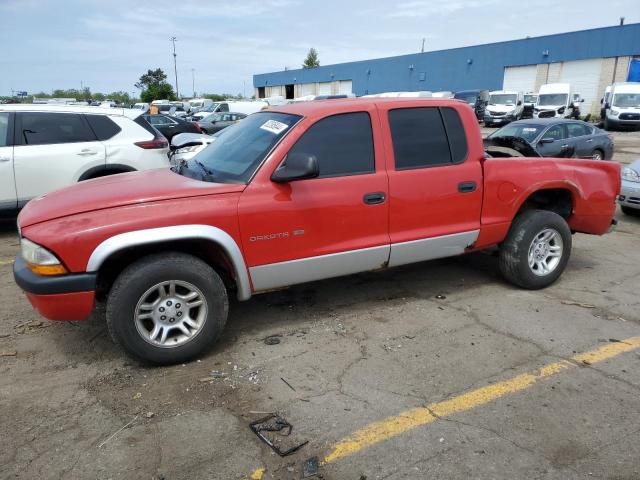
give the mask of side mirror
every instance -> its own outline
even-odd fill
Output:
[[[298,180],[308,179],[318,177],[319,173],[319,168],[317,159],[314,155],[303,153],[297,153],[287,156],[281,164],[273,173],[271,177],[272,182],[283,183]]]
[[[552,143],[556,140],[550,137],[545,137],[547,138],[543,138],[537,143],[542,144],[547,144]]]
[[[610,103],[608,102],[605,103],[605,108],[607,109],[611,108]]]
[[[517,101],[517,106],[518,106],[522,105],[522,101],[520,100]]]

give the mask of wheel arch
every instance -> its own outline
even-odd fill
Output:
[[[135,258],[140,253],[144,254],[165,249],[193,254],[214,265],[228,271],[231,278],[225,279],[232,281],[236,288],[238,300],[248,300],[251,296],[251,288],[246,266],[241,250],[235,240],[226,232],[219,228],[207,225],[181,225],[132,231],[116,235],[105,240],[96,247],[88,260],[86,268],[86,272],[98,272],[114,258],[123,257]]]
[[[576,198],[582,194],[577,187],[570,183],[564,183],[559,185],[555,184],[531,189],[522,196],[515,211],[514,218],[527,210],[534,209],[546,210],[554,212],[558,214],[567,221],[571,215],[576,205]]]

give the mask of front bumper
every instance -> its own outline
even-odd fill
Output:
[[[496,116],[486,115],[485,113],[484,120],[485,125],[496,124],[503,124],[508,123],[514,121],[514,120],[513,116]]]
[[[640,210],[640,183],[633,182],[622,180],[621,189],[618,199],[619,204],[623,206]]]
[[[14,263],[13,270],[15,281],[25,292],[32,306],[43,316],[51,320],[85,320],[91,313],[94,306],[97,274],[93,273],[72,274],[48,277],[36,275],[29,269],[21,255],[18,255]]]

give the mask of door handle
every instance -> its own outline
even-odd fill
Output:
[[[86,149],[84,149],[77,153],[77,155],[82,156],[88,156],[97,154],[98,152],[94,150]]]
[[[568,148],[570,146],[567,144],[563,145],[562,144],[561,148],[564,149]]]
[[[466,182],[462,182],[458,184],[458,191],[461,193],[470,193],[475,191],[477,187],[477,186],[476,182],[472,181],[468,181]]]
[[[384,203],[386,197],[384,192],[376,192],[374,193],[364,194],[363,200],[365,204],[372,205]]]
[[[590,139],[586,140],[586,143],[590,143],[593,142],[593,139]]]

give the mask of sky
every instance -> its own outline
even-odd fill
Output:
[[[177,37],[176,47],[179,89],[185,97],[193,94],[193,77],[197,93],[253,93],[252,74],[300,67],[310,47],[317,48],[321,65],[419,52],[424,38],[426,51],[443,49],[614,25],[624,16],[626,24],[640,22],[640,0],[400,0],[392,1],[360,0],[220,0],[0,0],[0,95],[10,95],[13,89],[31,93],[87,86],[94,92],[126,91],[137,96],[136,81],[149,68],[162,68],[173,85],[174,77],[171,36]]]

